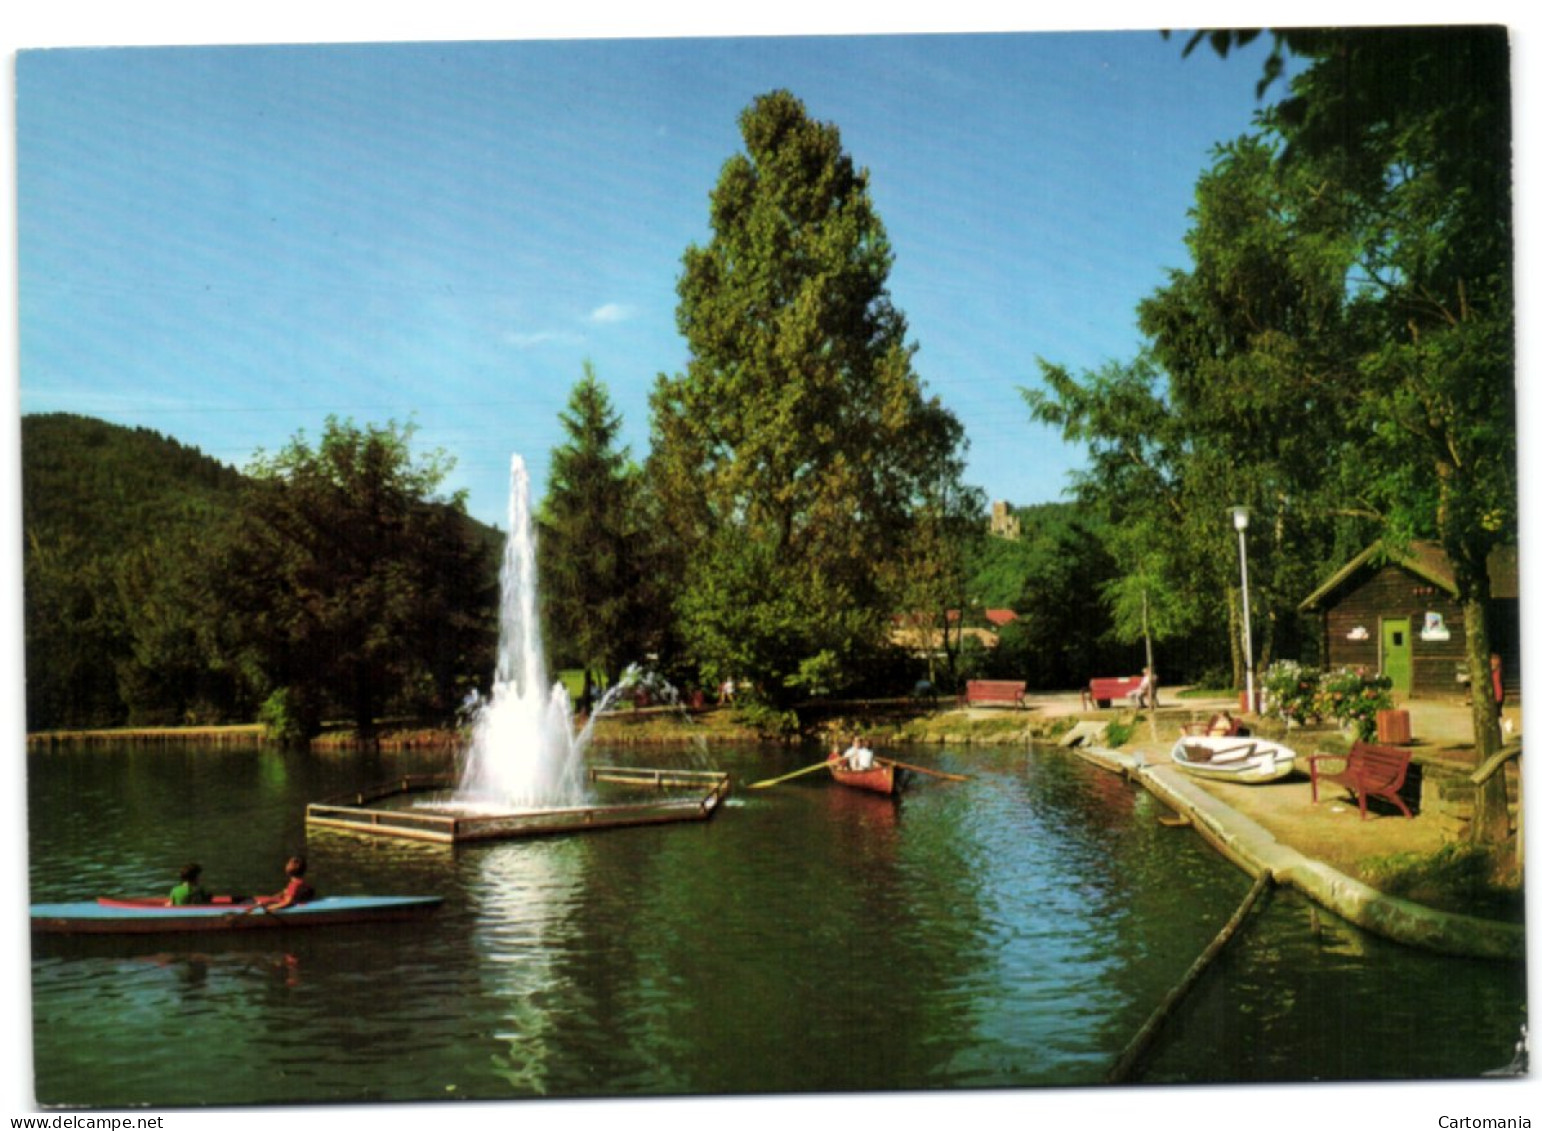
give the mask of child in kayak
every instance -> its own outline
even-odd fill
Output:
[[[189,863],[180,870],[179,877],[180,881],[169,893],[169,904],[175,906],[205,904],[211,902],[211,897],[200,884],[201,866],[196,863]]]
[[[267,910],[279,910],[296,904],[308,902],[316,898],[315,889],[305,880],[306,862],[304,856],[294,856],[289,859],[285,867],[287,883],[283,891],[272,896],[258,897],[258,903]]]

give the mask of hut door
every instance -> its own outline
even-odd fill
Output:
[[[1393,692],[1408,696],[1412,691],[1412,658],[1411,621],[1407,618],[1382,620],[1382,674],[1391,680]]]

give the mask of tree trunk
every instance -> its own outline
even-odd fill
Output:
[[[1471,708],[1478,763],[1481,763],[1498,750],[1503,742],[1499,707],[1494,693],[1490,662],[1491,651],[1487,623],[1486,585],[1482,585],[1483,594],[1477,597],[1469,596],[1463,604],[1466,633],[1466,647],[1468,668],[1471,675]],[[1474,843],[1489,845],[1502,844],[1510,835],[1508,796],[1505,773],[1501,770],[1478,787],[1471,833]]]
[[[360,663],[355,670],[353,703],[356,729],[360,742],[373,742],[375,736],[375,700],[373,682],[373,674],[367,664]]]
[[[1144,588],[1142,594],[1142,629],[1145,647],[1146,669],[1155,675],[1154,653],[1153,644],[1150,627],[1148,593]]]
[[[1246,677],[1241,620],[1241,594],[1238,588],[1229,586],[1227,590],[1228,630],[1232,669],[1232,686],[1236,688],[1245,688]]]
[[[1447,545],[1447,552],[1452,561],[1458,597],[1463,609],[1472,719],[1477,758],[1480,764],[1497,752],[1502,743],[1500,714],[1493,686],[1487,613],[1491,589],[1487,568],[1487,547],[1473,548],[1471,552],[1461,553],[1469,547]],[[1502,771],[1494,774],[1478,787],[1470,838],[1475,844],[1492,846],[1504,843],[1510,835],[1506,774]]]

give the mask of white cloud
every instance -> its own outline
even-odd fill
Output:
[[[590,321],[596,323],[615,323],[629,319],[633,312],[630,308],[618,303],[607,303],[594,310],[589,317]]]

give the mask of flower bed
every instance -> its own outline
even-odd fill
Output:
[[[1391,679],[1356,668],[1342,668],[1327,672],[1291,661],[1280,661],[1264,671],[1265,714],[1283,720],[1289,726],[1330,720],[1351,731],[1363,742],[1375,737],[1377,729],[1377,712],[1392,708]]]

